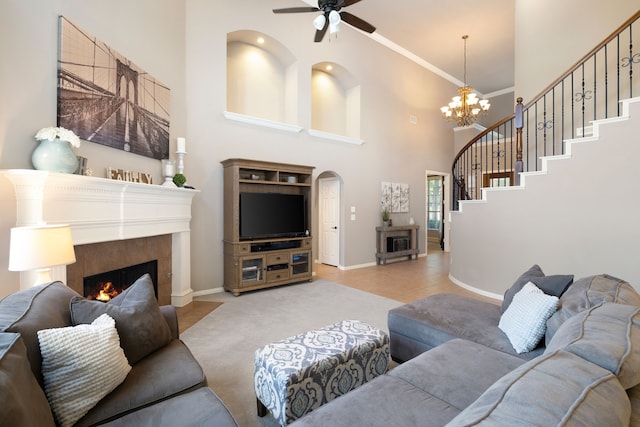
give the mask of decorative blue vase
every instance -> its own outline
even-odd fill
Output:
[[[41,140],[39,145],[34,151],[32,155],[32,162],[35,169],[40,170],[53,172],[70,173],[75,172],[78,167],[78,160],[76,156],[73,152],[68,142],[58,139],[54,140]]]

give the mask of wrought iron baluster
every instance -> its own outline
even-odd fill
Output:
[[[605,117],[609,117],[608,112],[608,77],[608,45],[607,43],[604,47],[604,87],[605,95],[604,93],[605,103],[604,101],[605,109]]]

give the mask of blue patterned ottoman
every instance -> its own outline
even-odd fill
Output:
[[[274,418],[283,426],[294,421],[314,409],[354,389],[387,371],[389,360],[389,337],[385,332],[357,320],[346,320],[329,326],[314,330],[272,343],[256,351],[254,365],[254,385],[258,407],[258,416],[265,416],[268,409]]]

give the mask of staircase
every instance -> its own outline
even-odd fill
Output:
[[[606,273],[625,279],[640,289],[640,190],[640,178],[634,173],[640,153],[640,97],[640,79],[632,72],[640,67],[640,53],[636,53],[640,44],[640,11],[524,107],[520,121],[508,116],[469,142],[456,158],[453,167],[453,207],[460,209],[451,213],[451,255],[450,278],[460,285],[487,296],[499,298],[520,274],[536,262],[548,274],[574,274],[577,278],[594,274]],[[496,177],[512,186],[486,188],[488,179]]]
[[[451,252],[450,278],[459,285],[491,297],[500,297],[519,275],[534,264],[538,263],[546,274],[574,274],[576,278],[596,274],[607,273],[626,280],[640,290],[640,169],[637,161],[640,157],[640,97],[621,102],[621,116],[593,122],[593,135],[566,141],[566,154],[541,158],[542,170],[522,173],[521,186],[489,188],[482,189],[482,200],[460,201],[460,210],[451,214]]]

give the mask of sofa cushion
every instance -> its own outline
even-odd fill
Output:
[[[391,370],[388,375],[400,378],[460,410],[464,409],[474,401],[497,380],[517,367],[525,363],[522,359],[467,340],[459,339],[453,339],[417,356],[409,361],[398,366]]]
[[[544,348],[539,348],[527,353],[517,354],[506,336],[498,327],[501,314],[499,305],[460,295],[441,293],[397,307],[388,312],[388,326],[390,334],[391,356],[396,360],[405,361],[421,353],[452,339],[463,338],[512,355],[528,360],[542,354]]]
[[[558,329],[565,321],[578,313],[603,302],[610,302],[627,305],[640,306],[640,296],[629,283],[625,281],[606,274],[582,278],[573,283],[561,297],[559,310],[547,321],[546,344],[548,344],[555,333]]]
[[[101,425],[108,427],[128,427],[132,426],[141,427],[198,427],[203,426],[230,427],[239,426],[228,409],[215,393],[209,387],[204,387],[141,409]]]
[[[134,364],[147,355],[169,343],[173,339],[169,326],[161,312],[156,299],[152,281],[149,274],[145,274],[123,292],[105,304],[105,303],[80,297],[76,297],[71,300],[71,317],[74,324],[90,323],[102,314],[106,313],[115,319],[121,345],[130,364]]]
[[[350,427],[357,426],[378,427],[401,426],[441,427],[454,418],[460,411],[448,403],[433,396],[403,379],[388,375],[384,375],[377,378],[313,411],[288,426],[295,427]]]
[[[46,394],[58,424],[63,427],[71,426],[90,410],[99,401],[124,381],[131,368],[120,346],[114,320],[104,313],[89,325],[83,325],[41,330],[38,334],[42,355],[42,369]]]
[[[0,425],[31,427],[40,427],[55,426],[49,405],[44,393],[33,375],[28,360],[25,345],[19,333],[0,333]]]
[[[550,342],[545,352],[551,352],[561,349],[579,356],[610,371],[617,376],[623,387],[627,389],[640,384],[640,322],[640,307],[611,303],[603,303],[584,311],[572,317],[562,324]]]
[[[629,399],[620,383],[612,373],[573,354],[560,350],[539,357],[519,367],[496,382],[477,400],[458,415],[446,427],[469,426],[493,426],[533,425],[546,426],[558,425],[569,426],[628,426],[631,411]]]
[[[151,405],[169,398],[206,385],[206,379],[202,368],[185,344],[177,339],[144,358],[134,365],[128,376],[122,384],[105,397],[82,418],[78,421],[75,427],[84,427],[96,425],[106,421],[110,421],[140,408]]]
[[[512,302],[500,318],[499,327],[507,336],[517,353],[523,353],[533,350],[541,340],[545,333],[547,319],[556,311],[559,299],[555,296],[548,295],[538,288],[532,282],[528,282],[513,298]]]
[[[42,387],[43,384],[41,370],[41,355],[37,335],[37,331],[44,329],[71,326],[69,307],[69,300],[78,294],[60,282],[52,282],[46,284],[35,286],[7,296],[0,303],[0,332],[15,332],[20,333],[25,344],[32,371]]]
[[[546,276],[543,272],[539,265],[535,264],[518,278],[510,288],[506,290],[504,296],[500,312],[504,313],[510,304],[515,294],[519,292],[528,282],[532,282],[546,294],[559,297],[564,293],[573,282],[574,275],[554,275]]]

